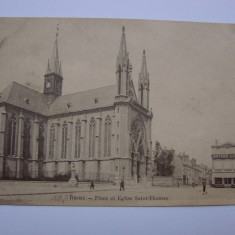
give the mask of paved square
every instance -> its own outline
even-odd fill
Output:
[[[57,205],[80,206],[175,206],[218,205],[228,205],[235,204],[235,189],[231,188],[213,188],[207,185],[207,194],[203,195],[202,188],[201,186],[193,187],[157,187],[138,185],[126,186],[124,191],[120,191],[119,185],[106,184],[102,183],[95,183],[95,189],[90,189],[89,183],[81,183],[76,187],[71,187],[65,182],[48,182],[6,181],[0,181],[0,204],[27,205]]]

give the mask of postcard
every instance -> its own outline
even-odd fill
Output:
[[[235,97],[235,24],[229,24],[147,20],[66,18],[0,18],[0,80],[1,84],[0,99],[0,205],[117,206],[180,206],[235,205],[235,113],[234,109]]]

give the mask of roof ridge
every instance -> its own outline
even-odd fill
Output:
[[[81,91],[68,94],[66,94],[59,97],[63,97],[76,94],[85,92],[90,91],[92,91],[105,88],[109,87],[116,86],[115,83],[114,85],[110,85],[102,87],[100,87],[92,89]]]

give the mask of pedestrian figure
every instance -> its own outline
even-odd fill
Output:
[[[179,181],[178,183],[178,189],[179,187]]]
[[[123,179],[120,183],[120,191],[123,191],[121,190],[125,191],[124,183]]]
[[[90,189],[94,189],[94,183],[92,179],[90,186]]]
[[[206,188],[206,182],[203,182],[203,196],[206,192],[207,195]]]

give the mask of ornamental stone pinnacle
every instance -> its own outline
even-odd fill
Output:
[[[120,46],[119,53],[117,57],[117,68],[120,65],[122,68],[124,64],[127,68],[127,64],[129,59],[129,55],[127,51],[126,41],[125,34],[125,28],[123,25],[122,29],[122,33]]]
[[[149,74],[147,70],[146,55],[146,53],[144,49],[143,51],[142,64],[141,68],[141,72],[139,74],[139,84],[141,84],[144,86],[142,87],[149,88]]]

